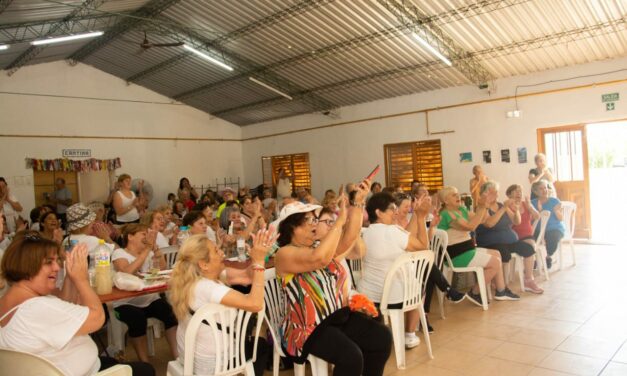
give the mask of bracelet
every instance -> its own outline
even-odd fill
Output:
[[[354,204],[353,207],[361,208],[361,209],[365,208],[365,203],[360,203],[362,204]]]
[[[254,271],[265,271],[265,267],[263,265],[257,264],[252,264],[251,267]]]

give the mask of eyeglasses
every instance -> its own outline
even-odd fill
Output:
[[[307,216],[309,217],[305,217],[305,223],[309,225],[314,225],[318,224],[319,221],[318,218],[317,218],[313,216]]]
[[[319,223],[323,223],[330,227],[332,227],[335,223],[336,221],[332,219],[327,219],[325,220],[318,220]]]

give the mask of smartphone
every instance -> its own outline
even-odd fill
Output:
[[[380,169],[380,165],[377,165],[372,171],[365,179],[371,180],[376,176]]]

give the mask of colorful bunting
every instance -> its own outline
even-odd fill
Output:
[[[107,170],[112,171],[121,168],[121,161],[119,157],[118,158],[105,160],[93,159],[95,158],[81,160],[59,159],[42,159],[26,158],[26,168],[31,168],[35,171],[54,171],[77,172],[81,172],[81,173],[93,171]]]

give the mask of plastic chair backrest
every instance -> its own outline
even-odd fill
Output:
[[[347,259],[347,261],[351,271],[353,272],[362,271],[362,259]]]
[[[175,263],[178,252],[178,247],[174,246],[168,246],[170,247],[161,248],[161,252],[163,253],[166,258],[166,264],[167,269],[172,269],[174,264]]]
[[[128,365],[119,364],[101,371],[96,374],[96,376],[132,376],[132,368]]]
[[[540,230],[536,239],[536,244],[543,244],[546,228],[551,214],[548,210],[544,210],[540,212],[540,216],[539,220],[537,220],[535,226],[534,224],[534,228],[537,227],[537,224],[539,221],[540,225]]]
[[[276,268],[270,268],[265,270],[264,275],[265,280],[264,289],[264,299],[266,314],[266,318],[269,323],[274,334],[278,334],[277,330],[280,326],[283,320],[285,313],[285,307],[283,293],[281,284],[276,275]]]
[[[563,218],[563,222],[566,228],[566,232],[564,235],[564,239],[572,239],[574,234],[575,226],[575,215],[577,208],[576,203],[568,201],[562,201]]]
[[[245,344],[246,340],[246,332],[252,313],[244,310],[228,307],[218,304],[208,303],[195,312],[188,324],[185,335],[184,375],[193,375],[195,350],[197,333],[201,325],[208,325],[209,329],[214,340],[216,357],[214,374],[244,372],[246,364]],[[263,310],[259,313],[255,337],[255,350],[263,316]]]
[[[435,255],[434,264],[438,269],[442,270],[443,264],[445,258],[447,253],[446,251],[448,243],[448,235],[446,231],[441,229],[436,229],[431,240],[430,246]],[[450,266],[450,260],[447,260]]]
[[[380,305],[380,309],[383,314],[387,311],[388,302],[394,280],[401,278],[403,288],[402,309],[405,311],[417,307],[422,304],[424,286],[433,265],[434,257],[434,253],[429,250],[424,251],[407,252],[398,257],[387,272],[384,283],[383,292]]]
[[[12,349],[0,348],[0,363],[5,371],[12,375],[17,376],[45,375],[54,376],[63,376],[63,373],[52,363],[46,359],[37,355]]]

